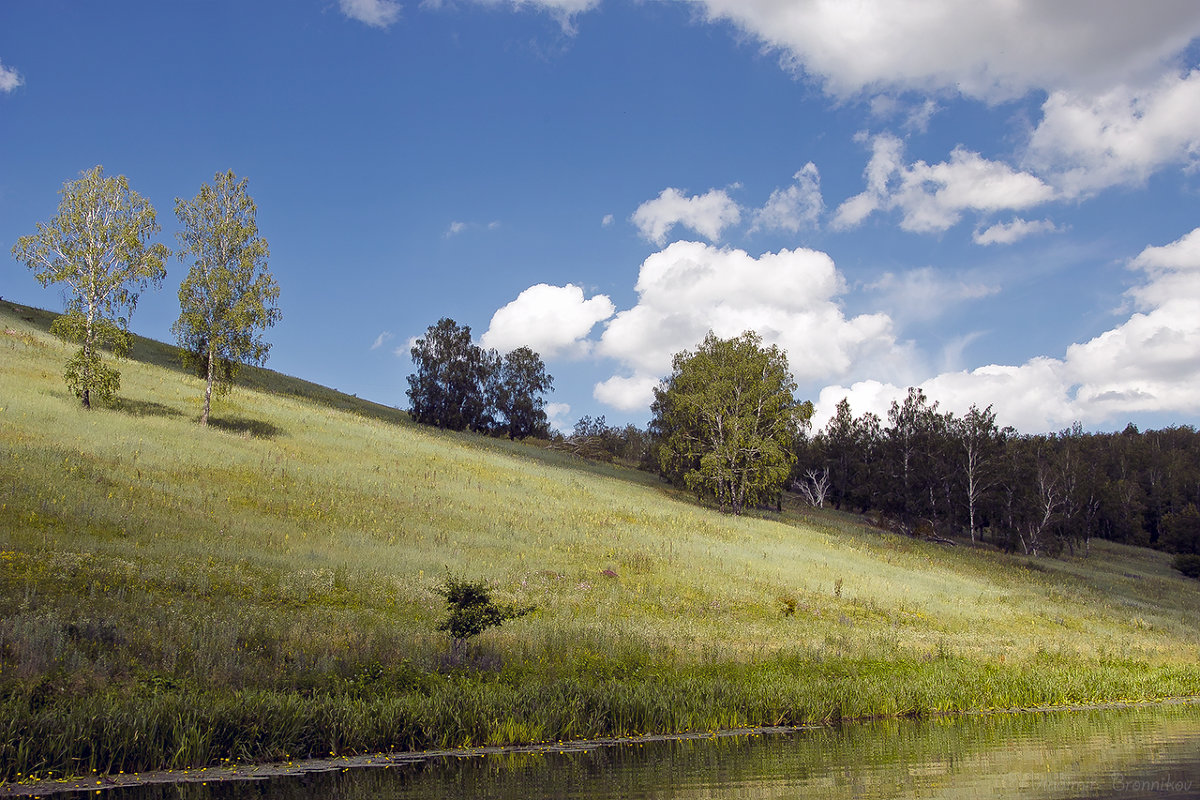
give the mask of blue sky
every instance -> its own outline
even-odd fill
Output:
[[[2,0],[0,9],[0,295],[22,302],[60,309],[60,292],[42,288],[9,253],[17,238],[55,215],[61,185],[96,164],[122,175],[158,209],[162,242],[174,247],[174,202],[227,168],[248,179],[282,295],[269,367],[404,408],[409,342],[444,315],[470,326],[480,343],[504,350],[526,343],[542,353],[555,380],[552,411],[566,430],[584,413],[645,425],[652,385],[669,371],[671,353],[695,346],[709,329],[728,337],[752,328],[787,350],[802,396],[818,402],[818,425],[842,396],[858,411],[881,413],[912,384],[951,411],[993,403],[1000,421],[1030,432],[1063,428],[1076,419],[1098,430],[1200,423],[1200,5],[1188,0],[1141,4],[1111,0],[826,3],[789,0],[310,0],[186,3]],[[169,340],[185,265],[172,260],[163,290],[143,295],[131,324],[138,333]]]

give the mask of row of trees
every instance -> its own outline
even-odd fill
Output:
[[[617,461],[640,468],[653,469],[653,441],[649,432],[631,424],[621,427],[608,425],[604,414],[597,417],[586,415],[576,422],[571,433],[566,436],[552,436],[553,448],[570,452],[585,458],[610,462]]]
[[[472,343],[470,326],[460,326],[451,318],[442,318],[415,342],[410,352],[416,371],[408,377],[409,414],[415,421],[452,430],[465,430],[506,435],[513,440],[531,436],[547,439],[550,432],[544,397],[553,387],[553,381],[539,355],[528,347],[519,347],[502,356],[494,350],[485,350]]]
[[[656,389],[651,425],[642,436],[607,428],[602,419],[583,418],[565,442],[587,456],[589,448],[613,452],[622,440],[645,445],[641,451],[664,478],[734,512],[776,502],[786,487],[795,490],[811,503],[872,514],[881,527],[936,537],[959,536],[1034,555],[1086,549],[1096,537],[1200,556],[1200,433],[1186,426],[1142,433],[1131,425],[1119,434],[1088,434],[1078,424],[1054,434],[1024,435],[997,424],[994,408],[973,406],[963,415],[942,411],[916,387],[889,409],[886,421],[871,412],[855,417],[846,399],[838,404],[835,415],[820,432],[809,434],[812,404],[796,401],[785,355],[775,347],[765,347],[754,332],[723,340],[710,333],[697,349],[676,354],[671,375]]]
[[[152,238],[161,231],[152,204],[130,188],[125,176],[106,177],[99,165],[63,185],[57,215],[48,223],[37,223],[36,233],[19,239],[12,251],[15,259],[28,265],[42,285],[65,284],[68,290],[66,313],[53,322],[51,332],[81,348],[68,360],[63,377],[84,408],[91,408],[93,397],[110,400],[120,388],[120,372],[102,358],[105,349],[119,357],[127,354],[133,341],[127,325],[142,291],[161,286],[170,250]],[[278,287],[266,266],[269,250],[256,225],[256,206],[246,191],[246,181],[229,172],[216,174],[212,185],[204,184],[194,200],[176,199],[176,215],[180,223],[178,259],[192,264],[179,290],[180,316],[172,328],[186,357],[207,380],[201,422],[208,424],[212,394],[229,389],[240,363],[264,363],[270,347],[260,333],[279,320]]]
[[[1093,537],[1150,546],[1178,553],[1200,553],[1200,433],[1186,426],[1142,433],[1131,425],[1120,433],[1085,433],[1079,424],[1053,434],[1019,435],[1014,429],[998,427],[993,409],[972,406],[964,416],[942,411],[915,387],[902,402],[893,402],[885,422],[870,412],[856,417],[844,399],[823,431],[799,441],[794,485],[812,503],[865,512],[874,511],[895,528],[961,536],[1032,554],[1052,554],[1081,547],[1085,550]]]

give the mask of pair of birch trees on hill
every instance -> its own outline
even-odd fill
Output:
[[[160,230],[152,204],[130,188],[125,176],[105,177],[99,165],[63,186],[57,215],[49,224],[37,223],[37,233],[19,239],[12,252],[15,258],[30,267],[41,284],[64,283],[70,290],[65,314],[53,323],[52,332],[81,348],[67,363],[64,376],[69,389],[90,409],[93,397],[111,399],[120,387],[120,373],[102,359],[105,347],[118,357],[128,354],[132,341],[127,325],[141,292],[150,286],[159,287],[166,273],[163,263],[170,255],[166,246],[150,242]],[[246,192],[246,181],[229,172],[216,174],[213,185],[204,184],[193,201],[175,200],[180,225],[178,258],[193,263],[179,290],[181,313],[173,328],[186,358],[206,380],[201,423],[208,424],[212,394],[228,389],[240,363],[263,363],[270,348],[259,333],[279,320],[278,287],[265,265],[270,252],[256,225],[256,206]]]

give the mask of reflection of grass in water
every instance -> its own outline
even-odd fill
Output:
[[[1196,782],[1195,750],[1200,734],[1200,708],[1160,707],[1136,709],[943,718],[928,721],[890,720],[767,735],[740,734],[661,741],[643,739],[581,749],[573,745],[548,745],[535,752],[504,752],[464,758],[435,755],[396,764],[385,757],[330,759],[320,771],[261,783],[260,793],[278,800],[336,796],[348,800],[383,797],[431,800],[469,796],[504,798],[612,797],[705,798],[730,794],[748,798],[858,798],[1126,797],[1113,789],[1134,780],[1161,781],[1168,772],[1173,783]],[[168,797],[216,798],[244,796],[244,785],[211,783],[206,786],[149,786],[129,794],[129,800],[155,800]]]
[[[437,757],[416,765],[306,776],[302,781],[282,779],[272,789],[277,798],[324,796],[351,798],[396,797],[436,798],[470,796],[526,798],[587,797],[622,797],[703,798],[734,792],[746,798],[937,798],[1102,796],[1121,780],[1136,779],[1147,767],[1192,759],[1200,731],[1200,708],[1162,708],[944,718],[928,721],[892,720],[768,735],[725,735],[713,738],[631,742],[581,751],[550,749],[536,753],[508,753],[468,759]]]
[[[646,475],[521,444],[417,428],[400,412],[260,370],[215,408],[212,430],[197,426],[202,384],[176,366],[169,348],[141,340],[126,363],[118,408],[82,413],[60,385],[65,347],[1,303],[0,386],[0,774],[200,764],[227,757],[262,758],[351,750],[436,746],[812,721],[848,717],[1135,698],[1200,692],[1193,625],[1200,603],[1194,584],[1175,577],[1162,554],[1096,542],[1090,560],[1038,561],[881,535],[848,515],[789,508],[781,519],[728,518],[698,507]],[[459,660],[434,628],[444,609],[434,587],[445,571],[493,580],[502,600],[538,605],[537,614],[489,632]],[[780,596],[795,600],[793,615],[779,614]]]

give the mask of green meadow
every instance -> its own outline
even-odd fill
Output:
[[[978,710],[1155,699],[1200,694],[1200,585],[1172,571],[1167,554],[1097,541],[1088,557],[1039,559],[899,537],[866,527],[858,517],[786,503],[783,513],[730,517],[701,506],[645,473],[582,460],[535,443],[514,443],[416,426],[401,412],[266,370],[246,368],[233,394],[215,402],[210,428],[198,426],[203,382],[180,369],[174,347],[140,339],[122,369],[118,402],[86,413],[62,383],[68,347],[47,333],[51,314],[0,301],[0,781],[394,750],[414,750]],[[436,587],[448,574],[490,581],[498,600],[537,606],[537,611],[457,646],[435,628],[446,612]]]

